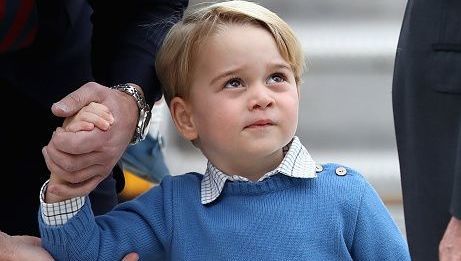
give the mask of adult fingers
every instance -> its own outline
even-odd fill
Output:
[[[42,151],[47,166],[50,171],[61,180],[64,180],[65,182],[77,184],[83,182],[92,178],[95,176],[106,176],[110,173],[111,167],[110,169],[111,163],[101,164],[91,164],[87,167],[81,167],[81,164],[78,169],[74,171],[69,171],[69,169],[75,168],[76,165],[72,159],[70,162],[72,164],[68,164],[62,163],[59,165],[49,156],[48,152],[48,148],[44,147]],[[62,169],[61,165],[65,166],[67,169]],[[91,158],[87,157],[86,161],[88,162]],[[80,156],[76,156],[77,159]],[[77,162],[79,161],[75,160]]]
[[[11,243],[12,242],[11,239],[12,237],[9,235],[1,231],[0,232],[0,250],[6,250],[10,249],[8,247]]]
[[[52,161],[52,164],[56,164],[58,166],[64,171],[69,172],[73,172],[81,170],[89,167],[95,165],[103,165],[107,164],[110,157],[103,152],[96,151],[94,152],[82,154],[76,154],[76,155],[63,152],[58,150],[52,145],[49,145],[45,147],[47,155]]]
[[[106,177],[99,175],[93,177],[90,179],[83,182],[77,183],[76,184],[70,183],[49,183],[47,188],[47,192],[55,195],[59,197],[68,199],[72,198],[85,196],[95,189],[98,184]]]
[[[134,253],[131,253],[127,255],[121,260],[124,261],[135,261],[139,260],[139,258],[138,254]]]
[[[29,236],[11,236],[7,234],[0,231],[0,260],[15,260],[19,261],[26,260],[49,261],[53,261],[53,259],[46,250],[43,249],[40,245],[40,239],[35,237]]]
[[[41,246],[41,239],[37,237],[25,235],[21,236],[13,236],[13,237],[18,239],[27,244],[37,246]]]
[[[87,153],[95,151],[101,151],[106,143],[110,138],[110,133],[101,130],[97,128],[90,131],[75,132],[71,132],[61,131],[61,128],[58,128],[53,135],[51,139],[49,144],[55,147],[57,150],[74,155]]]

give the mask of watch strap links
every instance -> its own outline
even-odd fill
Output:
[[[133,97],[137,105],[139,114],[138,113],[138,118],[136,127],[132,138],[129,144],[135,144],[144,139],[148,132],[149,124],[151,116],[151,112],[149,104],[147,104],[143,95],[137,88],[129,84],[125,83],[123,84],[119,84],[108,87],[125,93]]]

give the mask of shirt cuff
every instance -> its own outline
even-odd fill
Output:
[[[69,220],[77,214],[83,206],[85,202],[85,197],[77,197],[69,199],[64,201],[53,203],[45,203],[45,195],[49,180],[43,184],[43,185],[40,191],[40,196],[41,216],[45,224],[52,226],[58,226],[66,224]]]

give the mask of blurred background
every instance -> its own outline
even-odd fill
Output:
[[[297,134],[315,160],[320,163],[337,162],[354,168],[363,174],[378,192],[398,224],[403,233],[405,233],[401,199],[401,192],[398,159],[394,131],[391,94],[394,56],[406,1],[402,0],[372,1],[368,0],[261,0],[257,2],[275,12],[291,25],[303,45],[306,56],[307,70],[301,90],[300,116]],[[165,151],[166,162],[173,175],[194,171],[203,173],[206,168],[206,161],[197,149],[179,137],[170,120],[168,109],[164,106],[161,130],[166,142]],[[190,0],[190,7],[203,1]]]

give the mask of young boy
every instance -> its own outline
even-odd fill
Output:
[[[44,186],[41,193],[42,205],[39,219],[43,246],[56,258],[61,260],[118,260],[128,253],[137,252],[142,260],[303,260],[410,260],[407,245],[381,200],[365,179],[352,169],[334,164],[316,165],[298,137],[294,136],[297,127],[299,92],[304,59],[300,45],[289,26],[275,14],[256,4],[243,1],[232,1],[214,4],[186,14],[182,21],[173,27],[166,38],[157,59],[156,67],[162,83],[173,120],[180,134],[200,149],[209,161],[205,174],[192,173],[164,178],[161,184],[131,201],[122,204],[106,215],[94,217],[87,197],[70,199],[57,197]],[[65,209],[49,211],[58,204],[73,208],[70,213]],[[53,186],[52,180],[59,180],[52,172],[49,187]],[[70,121],[69,125],[78,121],[78,117]]]

